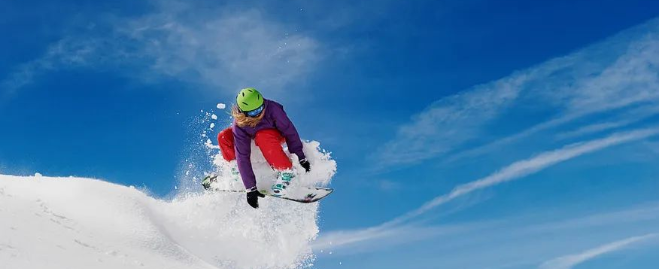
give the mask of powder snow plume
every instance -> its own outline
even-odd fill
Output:
[[[88,268],[105,269],[128,268],[187,268],[278,268],[287,269],[311,267],[314,257],[310,244],[318,234],[318,203],[304,204],[268,197],[261,199],[258,211],[247,205],[244,193],[206,193],[194,182],[188,176],[188,187],[179,188],[179,193],[173,199],[157,199],[131,186],[124,186],[96,179],[68,177],[62,179],[38,175],[30,177],[0,175],[0,268],[14,269],[25,268],[48,268],[55,269]],[[297,177],[298,184],[321,186],[327,185],[336,171],[336,165],[327,152],[321,151],[319,142],[305,142],[304,151],[312,165],[312,172]],[[274,172],[267,165],[258,148],[253,147],[252,160],[260,187],[267,187],[274,178]],[[242,183],[227,173],[216,149],[210,157],[214,172],[220,174],[218,186],[240,190]],[[292,158],[298,170],[297,159],[293,154]]]

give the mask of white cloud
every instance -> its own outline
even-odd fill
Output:
[[[378,155],[381,167],[388,167],[392,164],[411,164],[440,156],[448,157],[452,160],[483,154],[504,145],[543,131],[558,127],[583,117],[619,109],[631,109],[644,104],[658,104],[659,98],[659,19],[623,32],[598,44],[591,46],[565,57],[560,57],[523,71],[517,72],[504,79],[475,87],[465,92],[439,100],[411,118],[410,122],[401,126],[393,139],[384,145]],[[500,136],[489,134],[500,124],[505,126],[517,118],[535,119],[532,123],[517,124],[518,129],[511,134]],[[467,145],[476,145],[467,151],[463,149]]]
[[[603,132],[609,130],[617,129],[643,121],[659,114],[659,107],[655,102],[650,104],[646,105],[620,113],[616,113],[617,115],[609,121],[595,123],[588,125],[578,127],[574,130],[567,131],[560,133],[555,136],[557,140],[565,139],[569,139],[590,134]]]
[[[439,196],[427,202],[420,207],[392,220],[374,227],[344,232],[339,231],[331,234],[334,247],[351,244],[367,240],[377,239],[384,236],[391,236],[401,224],[455,199],[480,190],[524,177],[552,166],[583,155],[617,145],[647,138],[659,134],[659,128],[650,128],[614,134],[607,137],[582,143],[572,144],[556,150],[544,152],[528,159],[517,161],[488,176],[456,187],[447,194]]]
[[[553,259],[543,263],[539,268],[542,269],[570,269],[577,265],[587,261],[612,252],[619,251],[633,244],[652,239],[658,236],[659,234],[654,233],[632,237],[602,245],[577,254],[568,255]]]
[[[192,71],[201,79],[210,85],[223,86],[232,90],[245,85],[278,89],[302,77],[320,57],[318,53],[319,45],[313,38],[297,34],[274,21],[269,20],[256,10],[250,10],[233,12],[225,11],[218,11],[196,19],[179,19],[178,16],[189,15],[196,9],[181,3],[177,5],[162,5],[158,12],[125,23],[120,26],[120,32],[143,45],[143,53],[153,61],[151,68],[161,73],[173,76],[179,76]]]
[[[61,68],[66,68],[88,66],[93,63],[88,62],[97,51],[101,50],[102,44],[96,42],[96,40],[74,40],[70,38],[65,38],[47,47],[44,55],[40,58],[23,64],[15,68],[14,72],[8,75],[8,77],[0,83],[0,88],[3,88],[9,92],[14,92],[21,88],[34,82],[35,78],[42,72],[46,72]],[[102,57],[100,55],[93,60],[98,64],[102,64],[103,61],[107,61],[107,57]]]
[[[167,76],[208,88],[228,90],[232,92],[243,86],[267,87],[271,91],[281,90],[284,86],[304,80],[305,74],[312,71],[321,57],[321,46],[315,39],[298,33],[254,9],[238,10],[210,5],[201,6],[191,3],[173,0],[154,1],[154,10],[141,16],[121,18],[98,18],[98,25],[65,37],[51,46],[42,57],[19,67],[3,81],[3,86],[13,91],[33,82],[40,73],[64,68],[77,67],[102,68],[109,65],[127,69],[125,75],[147,81],[157,79],[161,76]]]
[[[639,130],[625,133],[614,134],[608,137],[583,143],[569,145],[557,150],[544,152],[530,159],[518,161],[484,178],[465,184],[457,186],[448,194],[437,197],[419,208],[391,222],[398,223],[407,220],[424,213],[438,206],[475,191],[520,178],[537,172],[549,167],[585,154],[623,143],[639,140],[659,134],[659,128]]]
[[[381,165],[386,166],[393,164],[401,164],[417,162],[440,154],[444,154],[454,149],[455,145],[458,145],[477,135],[480,127],[487,122],[498,116],[502,109],[511,105],[518,96],[520,90],[520,86],[527,82],[528,75],[521,75],[498,81],[488,85],[480,86],[473,90],[443,99],[436,102],[428,108],[413,117],[411,122],[400,127],[396,138],[384,145],[383,149],[380,153]]]
[[[462,233],[483,228],[492,224],[488,222],[482,222],[480,223],[455,225],[435,226],[405,225],[383,229],[379,227],[374,227],[362,230],[348,230],[338,231],[322,234],[312,245],[313,249],[317,252],[321,250],[334,250],[350,247],[350,254],[362,252],[374,251],[383,247],[390,247],[394,245],[426,240],[438,236]],[[356,244],[368,242],[367,244]]]
[[[319,238],[313,245],[315,253],[333,251],[334,258],[345,255],[357,255],[367,252],[379,252],[385,249],[406,244],[431,245],[437,255],[432,257],[409,257],[413,259],[421,258],[426,263],[431,263],[443,268],[502,268],[509,264],[529,265],[522,267],[531,268],[548,260],[548,257],[555,257],[588,248],[612,237],[625,237],[631,231],[642,233],[651,233],[659,220],[659,205],[656,201],[648,204],[594,213],[583,216],[574,216],[573,210],[546,211],[507,218],[454,223],[450,225],[428,226],[416,224],[406,224],[376,231],[372,228],[367,234],[360,230],[349,230],[321,233]],[[568,247],[564,242],[571,242]],[[590,236],[584,237],[584,232]]]
[[[603,122],[594,124],[581,127],[575,130],[563,133],[556,135],[556,139],[567,139],[580,136],[599,132],[617,128],[625,126],[630,124],[634,122],[633,120],[623,120],[625,121]]]
[[[554,232],[560,230],[567,230],[581,227],[585,227],[589,229],[593,229],[602,226],[616,224],[635,223],[633,222],[659,221],[659,203],[655,202],[629,208],[602,213],[579,217],[580,218],[562,221],[558,221],[547,224],[536,225],[525,229],[524,233],[550,232]]]

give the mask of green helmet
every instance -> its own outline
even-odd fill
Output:
[[[260,107],[265,102],[260,92],[253,88],[243,88],[238,94],[236,99],[238,107],[245,112],[254,110]]]

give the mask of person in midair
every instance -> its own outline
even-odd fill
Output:
[[[292,162],[283,150],[282,143],[286,143],[290,152],[298,156],[300,165],[309,173],[311,166],[304,154],[302,142],[294,125],[288,117],[281,104],[271,100],[264,99],[260,92],[253,88],[245,88],[240,91],[236,98],[236,105],[232,107],[232,115],[234,119],[232,126],[218,133],[218,141],[222,156],[227,162],[236,161],[238,170],[247,193],[247,203],[254,208],[258,208],[258,197],[266,197],[257,190],[256,179],[251,162],[251,143],[253,139],[268,163],[277,173],[276,183],[271,186],[273,195],[282,195],[286,188],[295,177]],[[208,190],[213,179],[207,176],[201,184]]]

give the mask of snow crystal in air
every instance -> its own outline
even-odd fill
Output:
[[[226,107],[227,106],[223,103],[218,103],[217,106],[218,109],[225,109]]]
[[[218,118],[216,114],[212,114],[211,117],[213,120],[217,120]]]

